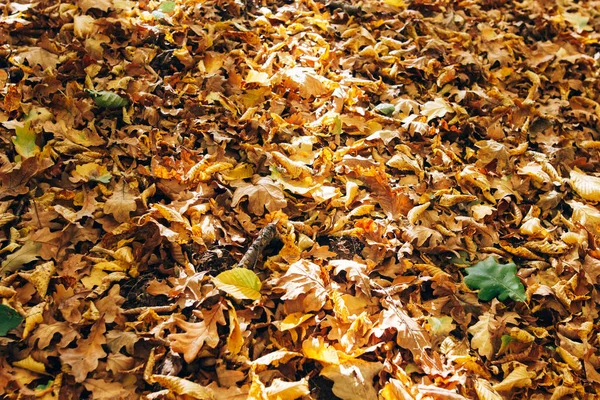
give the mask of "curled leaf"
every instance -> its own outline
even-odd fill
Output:
[[[94,101],[98,106],[103,107],[109,109],[115,109],[127,106],[130,103],[127,99],[115,93],[108,91],[100,91],[85,89],[84,91],[91,96]]]
[[[395,110],[395,108],[393,104],[385,103],[379,103],[375,108],[375,110],[384,115],[388,116],[393,114]]]

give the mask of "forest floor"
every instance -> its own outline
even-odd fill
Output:
[[[600,396],[600,292],[600,169],[600,1],[490,0],[239,1],[229,0],[42,0],[0,4],[0,393],[3,398],[78,399],[359,399],[592,399]]]

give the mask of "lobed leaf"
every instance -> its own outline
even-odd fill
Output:
[[[494,257],[490,257],[485,260],[477,263],[473,266],[465,269],[467,275],[464,280],[468,287],[472,289],[479,289],[478,298],[484,301],[490,301],[495,297],[502,301],[510,298],[516,301],[526,301],[525,290],[524,286],[516,275],[516,266],[514,263],[500,264]]]

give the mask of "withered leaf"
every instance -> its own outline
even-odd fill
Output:
[[[101,318],[95,323],[86,339],[79,340],[76,347],[64,349],[60,352],[60,358],[61,362],[68,365],[71,369],[71,373],[77,382],[83,382],[89,373],[93,371],[98,367],[99,359],[106,357],[107,355],[102,346],[107,343],[104,335],[106,331],[105,321]]]
[[[203,311],[194,310],[194,314],[202,321],[195,323],[191,323],[181,319],[176,320],[177,326],[182,329],[185,333],[175,333],[168,336],[171,343],[171,349],[176,352],[183,354],[186,362],[193,362],[205,344],[209,347],[213,348],[217,346],[220,340],[217,330],[219,324],[223,326],[226,322],[223,313],[223,306],[219,303],[213,306],[210,310],[201,310]]]

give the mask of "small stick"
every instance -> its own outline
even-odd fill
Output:
[[[269,223],[263,228],[262,228],[257,237],[253,242],[246,252],[241,260],[238,264],[238,267],[249,268],[253,268],[257,261],[259,256],[267,245],[274,239],[277,233],[276,223]]]
[[[158,306],[137,307],[135,308],[127,309],[123,311],[122,312],[123,315],[137,315],[142,313],[148,310],[152,310],[157,313],[164,313],[173,311],[177,306],[176,304],[170,304],[172,305]]]

